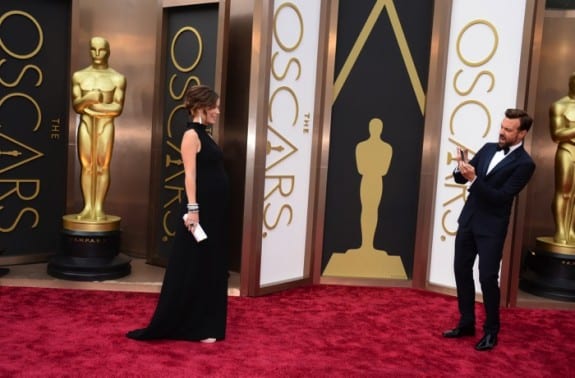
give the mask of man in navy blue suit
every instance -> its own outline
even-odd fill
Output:
[[[473,267],[476,256],[479,256],[479,275],[486,317],[483,328],[484,335],[474,348],[480,351],[490,350],[495,347],[500,326],[499,312],[500,292],[498,281],[501,258],[514,198],[527,184],[535,169],[535,164],[524,148],[523,141],[533,122],[532,118],[524,111],[519,109],[507,109],[500,130],[498,143],[486,143],[468,163],[465,158],[465,154],[458,153],[458,165],[453,174],[455,182],[461,184],[468,183],[469,194],[458,220],[459,224],[455,242],[454,268],[460,317],[457,327],[444,332],[443,337],[456,338],[475,335],[475,288],[473,276]]]

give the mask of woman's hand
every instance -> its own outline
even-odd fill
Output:
[[[186,217],[184,221],[186,228],[191,232],[193,232],[195,228],[199,223],[199,213],[197,212],[188,212]]]

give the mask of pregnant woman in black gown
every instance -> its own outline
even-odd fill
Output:
[[[223,165],[222,151],[206,131],[206,125],[215,123],[219,114],[219,96],[207,86],[197,85],[186,90],[185,107],[189,111],[192,122],[187,123],[187,128],[182,139],[181,150],[185,173],[185,189],[187,198],[182,208],[182,214],[187,213],[186,219],[181,221],[177,229],[157,306],[149,325],[145,328],[128,332],[127,337],[138,340],[171,339],[210,342],[224,339],[226,327],[228,275],[227,267],[226,228],[228,197],[228,180]],[[207,239],[197,242],[192,233],[199,223],[207,235]]]

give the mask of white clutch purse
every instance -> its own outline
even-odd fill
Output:
[[[199,223],[194,227],[192,234],[198,243],[199,242],[200,242],[206,239],[207,239],[207,235]],[[186,220],[188,215],[187,213],[183,215],[183,219],[185,223]]]

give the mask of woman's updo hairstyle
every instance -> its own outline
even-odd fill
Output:
[[[216,106],[219,95],[209,87],[205,85],[193,85],[188,88],[185,95],[184,100],[184,106],[193,116],[199,109],[211,109]]]

